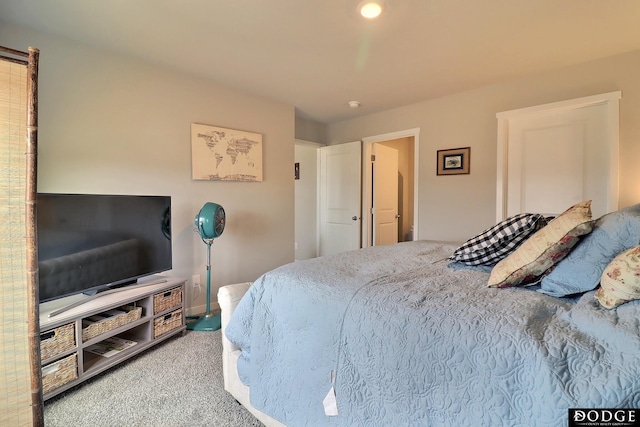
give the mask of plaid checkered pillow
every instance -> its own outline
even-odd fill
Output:
[[[453,255],[449,259],[469,265],[494,265],[512,252],[531,235],[546,225],[547,221],[541,214],[525,214],[516,215],[506,219],[469,240],[455,250]]]

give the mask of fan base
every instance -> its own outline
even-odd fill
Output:
[[[191,316],[187,317],[187,330],[200,331],[215,331],[221,328],[221,319],[220,314],[211,314],[200,317],[193,317]]]

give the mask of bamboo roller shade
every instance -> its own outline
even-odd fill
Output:
[[[42,408],[34,410],[34,398],[39,392],[33,390],[33,321],[32,316],[34,300],[28,254],[33,253],[35,240],[29,237],[32,217],[29,213],[27,202],[31,180],[29,169],[28,107],[29,97],[29,69],[22,61],[0,60],[0,311],[2,319],[0,323],[0,426],[26,426],[39,425],[42,421],[33,416]]]

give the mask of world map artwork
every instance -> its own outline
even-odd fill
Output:
[[[192,150],[192,179],[199,180],[243,181],[250,182],[262,181],[262,134],[193,123],[191,128]]]

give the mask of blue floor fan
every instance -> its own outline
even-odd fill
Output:
[[[204,316],[196,317],[189,316],[188,319],[196,319],[187,322],[187,329],[197,331],[214,331],[220,329],[221,325],[221,321],[220,314],[215,314],[211,313],[210,303],[211,291],[211,247],[214,239],[220,236],[224,230],[226,217],[223,207],[215,203],[206,202],[195,217],[194,221],[197,230],[202,240],[207,246],[207,264],[206,268],[207,272],[206,295],[206,311]]]

